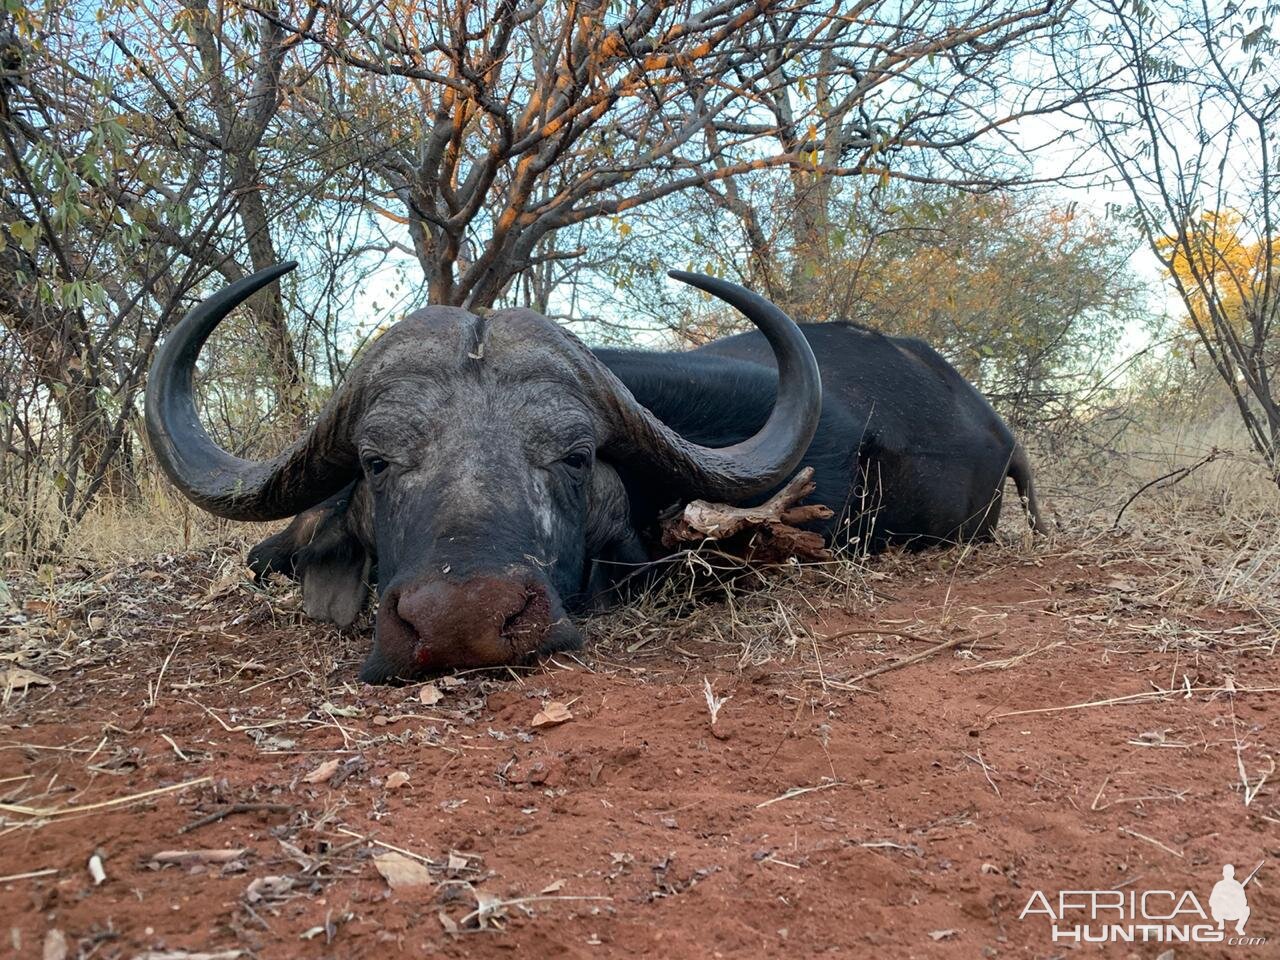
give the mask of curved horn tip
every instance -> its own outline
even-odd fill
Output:
[[[242,277],[205,301],[205,304],[229,297],[236,305],[240,302],[295,269],[298,265],[297,261],[287,260],[269,266]],[[199,311],[202,303],[193,313]]]
[[[298,265],[297,261],[287,260],[256,271],[239,279],[210,298],[205,303],[215,302],[220,298],[230,298],[235,305],[295,269]],[[199,305],[193,313],[200,310]]]
[[[735,297],[745,297],[767,303],[762,297],[736,282],[712,275],[680,270],[668,270],[668,276],[736,306],[742,310],[741,304],[735,303]],[[775,305],[769,303],[770,308],[777,309]]]

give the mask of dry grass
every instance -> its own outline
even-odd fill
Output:
[[[1126,557],[1143,565],[1166,586],[1161,598],[1246,611],[1268,630],[1212,636],[1174,610],[1155,624],[1144,623],[1134,639],[1168,648],[1227,642],[1274,648],[1280,628],[1280,493],[1255,462],[1240,454],[1226,454],[1173,483],[1154,484],[1128,506],[1118,529],[1113,529],[1114,516],[1136,490],[1156,478],[1203,459],[1207,451],[1242,448],[1228,417],[1200,429],[1174,428],[1129,440],[1102,465],[1062,455],[1055,463],[1036,458],[1047,514],[1058,531],[1049,538],[1030,539],[1013,498],[1007,502],[998,543],[939,553],[890,554],[873,559],[847,554],[827,563],[782,565],[762,571],[746,571],[734,560],[707,550],[673,557],[666,574],[613,609],[589,619],[586,630],[601,664],[643,663],[646,658],[710,644],[716,656],[732,657],[740,668],[800,652],[821,670],[823,637],[809,628],[831,611],[867,613],[886,599],[880,585],[905,571],[925,569],[940,577],[958,578],[973,564],[1011,564],[1066,549],[1085,563]],[[52,570],[34,571],[29,558],[6,554],[7,579],[17,600],[46,597],[74,608],[85,583],[167,555],[198,554],[208,558],[209,591],[239,580],[247,546],[281,525],[230,524],[195,510],[156,478],[136,505],[104,500],[74,532],[58,569],[77,564],[80,572],[54,586]],[[921,629],[925,640],[935,644],[951,638],[950,607]],[[296,616],[296,591],[279,590],[287,606],[276,616]],[[1019,664],[1034,652],[1012,651],[1007,665]],[[109,606],[101,616],[114,618]]]
[[[208,515],[177,495],[170,487],[158,485],[139,502],[102,501],[71,533],[65,549],[66,554],[97,566],[105,566],[157,554],[204,550],[229,543],[251,544],[279,528],[280,524],[246,524],[224,520]]]
[[[1211,461],[1177,484],[1152,487],[1133,522],[1133,534],[1154,548],[1175,558],[1190,587],[1217,603],[1229,603],[1280,615],[1280,488],[1270,480],[1256,457],[1230,452]],[[1173,430],[1153,437],[1154,454],[1132,454],[1133,459],[1156,476],[1197,461],[1213,450],[1238,451],[1246,449],[1243,436],[1222,418],[1201,431]]]
[[[740,667],[762,663],[795,649],[811,647],[815,640],[805,624],[820,618],[825,610],[865,606],[872,599],[866,561],[857,557],[841,557],[825,563],[780,565],[760,570],[747,570],[734,558],[708,550],[679,554],[669,560],[659,579],[617,607],[591,619],[587,627],[591,640],[606,656],[629,657],[663,653],[688,643],[713,644],[736,657]]]
[[[103,569],[145,557],[211,548],[232,542],[252,544],[277,528],[280,524],[246,524],[218,519],[191,505],[158,475],[149,475],[136,495],[128,500],[102,496],[80,522],[72,527],[58,554],[59,559],[72,560]],[[49,558],[23,552],[19,513],[28,512],[43,533],[37,542],[48,543],[58,525],[57,497],[51,492],[34,504],[24,504],[8,515],[0,514],[0,549],[10,570],[34,566]]]
[[[973,565],[1009,565],[1065,553],[1086,569],[1130,562],[1142,568],[1143,585],[1130,597],[1125,582],[1117,581],[1103,612],[1111,616],[1136,602],[1165,615],[1139,618],[1128,629],[1135,641],[1154,649],[1224,647],[1273,653],[1280,640],[1280,493],[1256,458],[1241,452],[1247,446],[1229,416],[1200,428],[1175,427],[1146,435],[1115,453],[1103,470],[1079,471],[1070,457],[1039,465],[1048,511],[1058,530],[1048,538],[1030,538],[1013,498],[1007,502],[996,543],[943,552],[893,553],[871,559],[846,555],[830,563],[771,569],[763,577],[742,577],[733,561],[713,554],[681,555],[669,577],[627,604],[594,620],[589,630],[599,646],[617,657],[634,657],[657,645],[668,652],[698,643],[718,645],[744,666],[797,652],[810,654],[821,670],[820,643],[807,627],[829,610],[864,611],[869,619],[886,597],[876,586],[911,571],[955,579]],[[1199,623],[1192,611],[1205,607],[1247,613],[1251,625],[1214,630]],[[1153,484],[1130,504],[1117,527],[1115,516],[1136,491],[1152,480],[1199,462],[1214,448],[1222,453],[1176,482]],[[944,636],[952,627],[949,607],[939,618],[921,626],[922,640],[945,647],[962,641]],[[964,669],[995,669],[1018,664],[1040,651],[1035,649]],[[1082,616],[1101,616],[1093,607],[1077,611]]]

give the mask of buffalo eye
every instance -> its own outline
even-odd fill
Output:
[[[364,462],[364,467],[368,475],[373,476],[377,476],[383,473],[387,468],[389,464],[385,459],[378,457],[367,457]]]
[[[583,470],[590,464],[591,456],[589,452],[584,450],[573,450],[566,454],[561,459],[561,463],[570,470],[577,471]]]

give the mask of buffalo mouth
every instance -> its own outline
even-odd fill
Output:
[[[556,594],[545,581],[535,575],[480,575],[461,580],[438,580],[391,586],[381,599],[378,610],[375,644],[360,672],[362,681],[381,684],[395,679],[410,680],[459,668],[480,668],[524,664],[541,654],[580,646],[579,634],[561,610]]]
[[[394,662],[385,655],[380,644],[376,641],[361,666],[359,679],[363,682],[375,685],[382,685],[417,682],[468,666],[460,664],[454,667],[405,667]],[[563,651],[572,651],[581,649],[583,645],[582,636],[577,627],[567,618],[563,617],[552,624],[542,645],[533,652],[521,658],[513,658],[508,665],[514,666],[525,665],[539,658]],[[500,664],[470,664],[471,667],[499,669]]]

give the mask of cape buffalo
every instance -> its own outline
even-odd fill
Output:
[[[732,304],[758,328],[686,353],[591,350],[566,331],[528,309],[474,313],[437,305],[406,316],[366,349],[306,434],[271,461],[247,461],[218,448],[198,421],[192,381],[199,350],[214,328],[239,303],[295,266],[288,262],[236,282],[195,307],[165,341],[154,360],[146,400],[146,422],[154,450],[166,474],[190,500],[220,517],[259,521],[295,516],[288,528],[255,547],[249,561],[256,571],[283,570],[302,580],[305,611],[346,626],[360,613],[373,570],[380,591],[374,645],[360,676],[374,683],[457,667],[504,664],[579,644],[566,611],[581,611],[622,573],[653,558],[657,516],[672,503],[697,498],[740,504],[761,502],[803,463],[815,469],[814,501],[835,510],[833,519],[814,525],[835,545],[854,539],[873,552],[894,541],[920,546],[990,538],[998,520],[1005,477],[1012,477],[1034,528],[1040,523],[1028,460],[1008,428],[974,387],[926,344],[841,323],[798,326],[769,301],[727,281],[674,271],[670,275]]]

